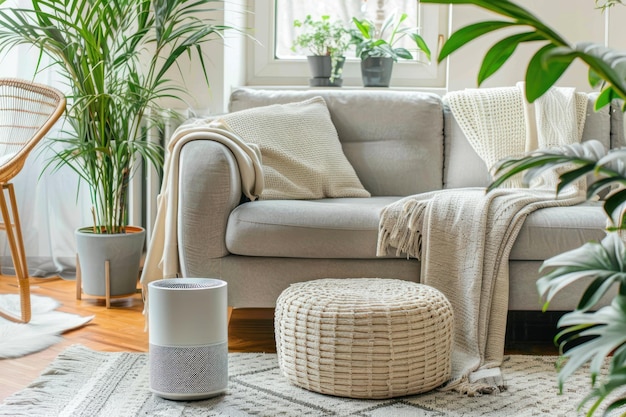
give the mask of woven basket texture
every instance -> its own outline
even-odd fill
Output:
[[[439,386],[449,379],[451,370],[451,354],[453,323],[452,307],[443,294],[432,287],[403,280],[372,278],[352,278],[348,279],[323,279],[293,284],[280,295],[277,301],[275,320],[276,342],[280,369],[284,376],[295,385],[320,393],[355,398],[388,398],[426,392]]]

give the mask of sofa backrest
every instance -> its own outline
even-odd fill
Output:
[[[444,165],[444,188],[478,187],[487,186],[491,180],[488,168],[485,163],[473,149],[451,112],[448,106],[444,105],[445,152]],[[594,139],[601,141],[607,150],[613,146],[611,135],[611,110],[608,105],[598,111],[594,111],[594,104],[598,93],[593,93],[588,96],[587,116],[583,132],[582,141]],[[614,134],[615,141],[619,140],[618,135]],[[612,117],[617,120],[620,115]]]
[[[394,196],[409,195],[443,188],[476,187],[488,186],[491,179],[486,165],[473,149],[449,109],[438,95],[420,92],[381,90],[318,89],[312,90],[268,90],[241,88],[231,93],[229,111],[237,111],[255,107],[300,101],[319,95],[325,99],[345,154],[365,187],[374,196]],[[603,143],[607,149],[626,145],[623,113],[617,102],[596,112],[593,106],[598,93],[591,93],[589,97],[583,140],[597,139]]]
[[[440,97],[430,93],[383,90],[320,89],[316,90],[264,90],[243,88],[233,91],[230,98],[229,111],[233,112],[255,107],[301,101],[316,96],[322,96],[326,102],[345,154],[355,170],[364,187],[374,196],[404,196],[440,189],[443,185],[443,105]]]

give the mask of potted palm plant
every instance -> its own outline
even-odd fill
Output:
[[[345,61],[345,52],[350,47],[351,36],[341,21],[331,21],[329,15],[323,15],[319,20],[315,20],[308,14],[304,21],[294,19],[294,27],[304,30],[293,41],[292,49],[295,53],[298,49],[308,50],[310,54],[307,59],[312,77],[309,81],[309,86],[342,86],[342,72]]]
[[[394,63],[401,59],[410,60],[414,58],[413,53],[408,49],[397,44],[404,38],[408,37],[415,43],[416,51],[422,51],[430,61],[430,51],[424,39],[420,36],[418,28],[413,28],[402,25],[409,15],[402,13],[397,20],[395,14],[391,14],[382,24],[379,31],[371,20],[353,17],[353,22],[356,27],[352,32],[352,41],[356,46],[356,54],[361,60],[362,81],[365,87],[389,87]]]
[[[128,226],[127,208],[129,180],[136,172],[138,158],[160,168],[163,158],[162,148],[142,137],[142,126],[156,126],[159,121],[159,101],[164,98],[181,98],[184,93],[183,88],[168,78],[170,69],[176,69],[179,58],[197,51],[197,59],[205,70],[200,46],[222,35],[228,27],[202,19],[214,9],[215,0],[168,0],[32,0],[30,8],[0,8],[0,53],[21,44],[30,45],[51,59],[52,65],[64,79],[68,89],[68,107],[62,135],[51,139],[55,157],[45,167],[55,170],[68,165],[88,188],[91,200],[93,225],[76,230],[79,266],[82,272],[84,293],[103,297],[108,288],[110,296],[135,293],[145,233],[144,228]],[[105,288],[105,280],[110,276],[110,287]],[[105,265],[111,267],[107,274]]]
[[[610,190],[602,203],[608,220],[607,235],[601,242],[593,242],[545,261],[541,269],[545,273],[536,284],[547,308],[551,299],[563,288],[581,280],[588,282],[576,309],[563,315],[558,324],[560,330],[555,339],[565,360],[559,371],[558,382],[561,389],[573,373],[588,364],[591,390],[579,405],[579,409],[586,408],[587,417],[602,412],[606,415],[623,408],[626,403],[624,392],[626,385],[626,247],[624,243],[626,224],[626,149],[615,149],[606,154],[601,144],[593,142],[569,146],[558,150],[543,150],[523,157],[503,161],[497,166],[496,179],[488,188],[493,189],[514,175],[524,172],[527,182],[547,168],[559,167],[560,179],[557,191],[585,176],[587,197],[592,199],[600,192]],[[570,44],[554,30],[527,10],[508,0],[491,1],[421,0],[425,3],[468,3],[498,14],[507,19],[480,22],[458,29],[443,46],[438,59],[443,60],[459,48],[483,35],[506,28],[507,36],[495,44],[487,51],[479,71],[478,82],[482,82],[498,70],[513,54],[518,45],[537,41],[539,48],[529,62],[526,71],[526,98],[532,102],[551,88],[575,59],[581,59],[589,68],[589,81],[602,89],[595,104],[596,110],[612,103],[625,107],[626,93],[626,68],[623,64],[626,53],[588,42]],[[610,305],[598,309],[598,301],[615,286],[618,290]],[[625,3],[620,0],[596,0],[596,4],[603,8]],[[607,360],[609,364],[607,375],[601,375],[600,369]],[[522,32],[512,33],[510,28],[521,28]]]

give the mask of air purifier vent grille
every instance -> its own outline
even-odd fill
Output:
[[[156,281],[151,284],[155,287],[166,289],[206,289],[218,287],[224,285],[223,281],[215,279],[196,279],[178,278],[173,279],[167,279],[160,281]]]
[[[150,385],[152,389],[161,394],[176,396],[180,398],[191,398],[198,395],[221,392],[226,389],[228,381],[228,348],[227,343],[221,343],[209,346],[187,347],[167,347],[150,344]]]

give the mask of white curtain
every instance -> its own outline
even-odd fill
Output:
[[[76,262],[76,250],[74,231],[78,227],[89,224],[88,214],[90,205],[85,187],[81,187],[81,193],[77,194],[78,184],[78,176],[70,169],[65,167],[54,173],[50,170],[43,170],[52,153],[48,146],[50,137],[58,137],[61,133],[63,120],[60,120],[48,135],[29,156],[23,169],[13,180],[22,229],[30,276],[52,276],[57,275],[68,278],[75,276]],[[21,46],[0,57],[0,77],[15,77],[34,81],[53,86],[67,93],[67,88],[58,74],[43,61],[38,74],[34,74],[38,57],[37,51],[27,46]],[[0,260],[3,274],[14,274],[10,253],[4,231],[0,235]],[[12,0],[1,7],[29,6],[31,2],[23,0]]]

